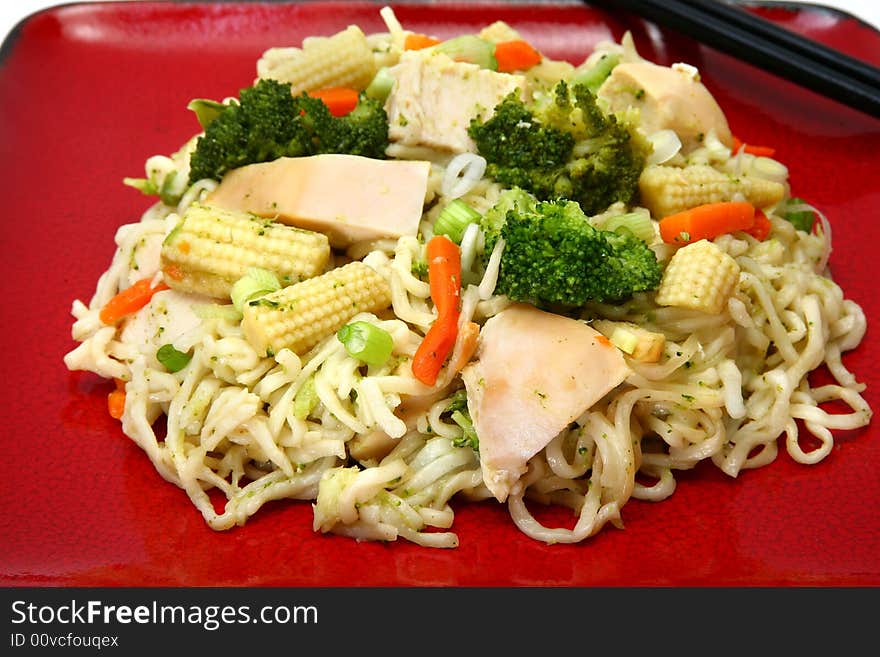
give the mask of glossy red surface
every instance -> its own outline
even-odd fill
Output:
[[[814,467],[796,465],[783,453],[771,466],[730,479],[708,465],[680,475],[677,492],[664,503],[629,502],[623,512],[626,529],[607,528],[584,544],[547,546],[519,534],[501,505],[458,506],[455,527],[462,545],[453,551],[431,551],[408,543],[368,544],[312,533],[310,504],[276,503],[264,508],[245,526],[220,534],[208,529],[183,492],[163,480],[105,410],[109,384],[92,375],[67,372],[61,357],[71,348],[69,307],[74,298],[88,299],[112,254],[115,227],[137,219],[150,201],[120,183],[124,176],[141,176],[146,156],[172,152],[198,129],[185,104],[193,97],[222,98],[253,82],[257,57],[269,46],[298,44],[308,34],[328,34],[355,22],[369,32],[383,29],[376,4],[136,3],[67,5],[30,16],[3,46],[0,64],[0,173],[4,194],[0,287],[3,304],[1,377],[11,391],[2,409],[2,497],[6,502],[0,521],[0,585],[289,585],[330,586],[609,585],[613,586],[732,585],[880,585],[880,434],[877,427],[841,433],[830,457]],[[395,8],[405,27],[446,36],[504,18],[549,55],[580,62],[596,42],[631,30],[642,54],[663,64],[684,60],[697,66],[743,140],[777,146],[777,156],[790,166],[793,190],[824,209],[834,226],[833,272],[848,295],[862,305],[870,319],[867,339],[845,361],[868,386],[867,401],[878,408],[877,270],[880,122],[627,15],[615,15],[578,5],[540,7],[433,4]],[[772,20],[880,64],[880,34],[847,16],[807,8],[763,10]]]

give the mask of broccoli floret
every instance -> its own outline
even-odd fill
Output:
[[[556,183],[562,176],[566,162],[570,159],[574,142],[572,134],[541,125],[514,92],[507,96],[494,110],[493,116],[485,123],[473,118],[469,127],[469,133],[477,145],[478,151],[487,161],[486,175],[508,186],[526,189],[542,198],[556,197],[567,188],[556,189]]]
[[[326,153],[344,153],[382,159],[387,145],[387,116],[381,104],[362,95],[355,110],[344,117],[334,117],[323,102],[304,93],[297,96],[291,95],[291,84],[261,78],[254,86],[241,90],[239,100],[228,105],[214,116],[199,139],[190,161],[190,182],[205,178],[218,180],[229,170],[249,164],[270,161],[284,156],[295,157]]]
[[[571,89],[565,81],[559,81],[550,93],[537,94],[529,110],[539,122],[549,128],[571,134],[574,140],[582,139],[586,135],[581,118],[573,113],[574,108]]]
[[[450,419],[458,425],[462,430],[462,436],[452,440],[454,447],[469,447],[476,451],[479,451],[479,440],[475,430],[468,410],[466,389],[460,389],[454,393],[450,399],[450,403],[445,412],[450,414]]]
[[[639,176],[651,146],[633,136],[628,127],[613,115],[604,113],[586,84],[570,87],[563,80],[547,95],[528,105],[514,95],[509,96],[496,107],[493,116],[484,123],[475,118],[469,127],[469,133],[476,143],[478,152],[487,159],[487,175],[508,186],[516,186],[527,190],[542,200],[568,199],[577,201],[587,214],[596,214],[616,202],[630,203],[637,195]]]
[[[307,123],[314,127],[315,153],[342,153],[380,159],[385,158],[385,151],[388,145],[388,124],[387,115],[381,102],[361,94],[357,106],[349,113],[340,117],[333,117],[322,103],[322,110],[318,112],[307,110],[304,116]]]
[[[485,212],[481,224],[485,237],[485,254],[488,259],[505,223],[509,211],[516,210],[521,207],[526,212],[534,208],[535,198],[523,189],[519,187],[514,187],[501,193],[495,204]]]
[[[551,201],[524,201],[521,189],[502,193],[499,205],[506,209],[503,222],[499,227],[495,208],[485,214],[492,223],[484,226],[486,233],[486,251],[490,252],[500,236],[504,241],[496,292],[516,301],[527,302],[540,307],[571,308],[582,306],[589,301],[620,302],[637,292],[655,289],[660,283],[661,268],[654,253],[646,243],[632,235],[600,230],[593,227],[577,202],[563,199]]]
[[[471,136],[477,142],[480,152],[489,162],[502,163],[507,167],[529,169],[533,168],[550,169],[563,165],[569,158],[574,144],[574,138],[569,134],[553,128],[548,128],[536,122],[531,112],[518,97],[516,92],[512,92],[495,109],[492,118],[483,125],[477,118],[473,120],[469,130]]]
[[[578,140],[574,148],[575,158],[567,164],[568,172],[574,192],[572,198],[579,201],[586,213],[593,214],[601,211],[618,201],[628,204],[634,200],[637,195],[639,177],[651,148],[644,140],[637,138],[614,114],[604,114],[597,104],[596,98],[585,85],[578,85],[572,89],[575,99],[575,108],[580,110],[585,135]]]

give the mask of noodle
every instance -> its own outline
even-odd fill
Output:
[[[456,155],[400,144],[388,148],[388,157],[432,162],[418,235],[356,243],[333,255],[328,267],[360,259],[387,280],[392,296],[387,311],[353,316],[390,334],[394,354],[385,364],[365,366],[332,333],[300,355],[286,348],[268,356],[250,343],[234,310],[211,299],[166,290],[118,327],[103,324],[98,312],[115,294],[147,275],[160,282],[160,245],[190,206],[202,202],[218,183],[206,178],[179,190],[179,201],[154,204],[138,221],[121,226],[115,234],[116,250],[89,303],[73,301],[72,338],[79,344],[65,356],[65,366],[124,382],[123,432],[141,448],[164,479],[182,489],[212,529],[225,530],[242,525],[265,504],[277,500],[308,500],[315,506],[313,529],[363,540],[408,540],[423,546],[452,548],[459,544],[453,528],[455,500],[493,498],[482,478],[480,450],[468,443],[468,430],[450,410],[463,390],[459,367],[473,357],[473,348],[460,333],[436,385],[428,387],[413,376],[409,363],[436,316],[428,280],[417,272],[441,207],[457,197],[482,214],[494,206],[505,189],[486,175],[486,160],[470,152]],[[859,346],[868,325],[863,311],[830,277],[831,230],[826,216],[805,202],[795,209],[814,211],[819,225],[813,233],[796,230],[774,207],[765,209],[772,224],[771,238],[761,241],[739,232],[713,240],[740,268],[739,283],[719,314],[656,305],[653,293],[639,293],[620,305],[589,303],[580,310],[581,320],[627,322],[663,336],[666,348],[654,363],[625,356],[630,375],[534,454],[506,501],[512,521],[527,536],[546,543],[576,543],[596,534],[608,523],[622,528],[622,512],[629,500],[661,501],[676,492],[676,473],[709,461],[730,477],[774,462],[781,446],[796,463],[816,464],[834,448],[834,433],[866,426],[873,414],[862,394],[865,387],[843,363],[843,354]],[[459,325],[484,323],[511,305],[508,297],[495,293],[505,244],[500,238],[488,254],[479,224],[466,226],[461,243],[462,284]],[[748,153],[732,153],[714,136],[691,156],[733,173],[754,165]],[[534,504],[566,506],[575,515],[571,527],[545,527],[533,512]],[[146,166],[156,175],[186,179],[189,157],[150,157]],[[179,371],[168,371],[156,358],[156,349],[166,342],[192,357]],[[641,61],[628,34],[621,44],[601,44],[585,65],[612,51],[631,63]],[[399,51],[406,34],[390,10],[382,11],[392,42]],[[813,387],[808,375],[824,365],[834,382]],[[653,245],[660,261],[669,261],[670,247]],[[767,167],[768,175],[786,177],[785,167]],[[291,56],[287,49],[273,49],[274,59]],[[214,492],[226,499],[218,512]],[[156,307],[167,303],[160,323]],[[390,45],[383,62],[395,58]],[[829,412],[830,404],[849,410]],[[155,431],[161,419],[165,436]]]

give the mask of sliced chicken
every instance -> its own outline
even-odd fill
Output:
[[[409,51],[402,54],[399,63],[390,69],[396,81],[385,105],[389,120],[389,140],[408,146],[423,146],[454,152],[476,151],[476,146],[467,131],[472,119],[488,120],[496,107],[510,92],[525,93],[526,79],[523,75],[495,72],[472,63],[455,61],[443,53],[424,51]]]
[[[718,139],[728,147],[732,146],[732,136],[726,117],[715,99],[691,68],[683,66],[666,67],[645,61],[618,64],[598,91],[598,96],[607,101],[611,112],[620,112],[632,107],[639,109],[640,127],[646,136],[663,129],[673,129],[682,141],[682,151],[686,153],[698,147],[711,129]]]
[[[601,334],[583,322],[543,311],[526,304],[514,304],[488,320],[482,329],[475,361],[465,367],[462,373],[468,397],[468,407],[479,441],[479,449],[484,482],[498,501],[504,501],[517,481],[527,470],[527,462],[567,426],[626,378],[630,371],[620,351]]]
[[[248,212],[302,228],[327,234],[332,246],[343,248],[355,242],[416,235],[426,194],[430,162],[383,160],[343,154],[322,154],[313,156],[294,158],[283,157],[270,162],[247,165],[233,170],[226,174],[218,186],[206,199],[206,203],[229,209]]]
[[[179,350],[185,352],[190,349],[196,336],[195,331],[202,323],[202,319],[197,316],[193,309],[195,305],[209,302],[205,297],[183,293],[173,290],[164,290],[155,293],[148,304],[127,319],[121,329],[120,340],[126,344],[137,345],[138,350],[145,355],[149,364],[155,368],[162,368],[155,356],[157,349],[164,344],[172,344]]]

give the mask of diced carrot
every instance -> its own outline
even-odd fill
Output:
[[[754,145],[745,143],[735,136],[733,136],[733,152],[736,153],[743,147],[744,152],[757,156],[772,157],[775,155],[775,148],[771,147]]]
[[[355,89],[347,87],[327,87],[307,92],[309,96],[315,98],[322,100],[333,116],[338,117],[345,116],[355,109],[358,103],[359,97],[359,92]]]
[[[755,208],[749,202],[735,201],[704,204],[663,218],[659,222],[661,237],[665,243],[684,244],[704,239],[712,239],[723,234],[751,228],[755,222]]]
[[[527,41],[519,39],[496,43],[494,52],[497,63],[497,70],[501,72],[507,72],[527,70],[542,61],[542,55],[536,50]]]
[[[112,325],[124,317],[136,312],[146,305],[156,292],[168,289],[167,285],[163,282],[158,283],[154,288],[152,284],[152,278],[145,278],[138,281],[129,287],[121,291],[106,303],[99,312],[99,317],[104,324]]]
[[[115,419],[120,420],[124,412],[126,395],[125,390],[125,382],[117,377],[114,381],[116,386],[115,390],[109,393],[107,400],[109,415]]]
[[[442,41],[424,34],[416,33],[410,33],[406,35],[404,42],[404,50],[419,50],[433,46],[438,44]]]
[[[753,226],[751,228],[745,229],[745,232],[760,241],[765,240],[769,234],[772,228],[771,220],[759,209],[755,213],[755,218]]]

